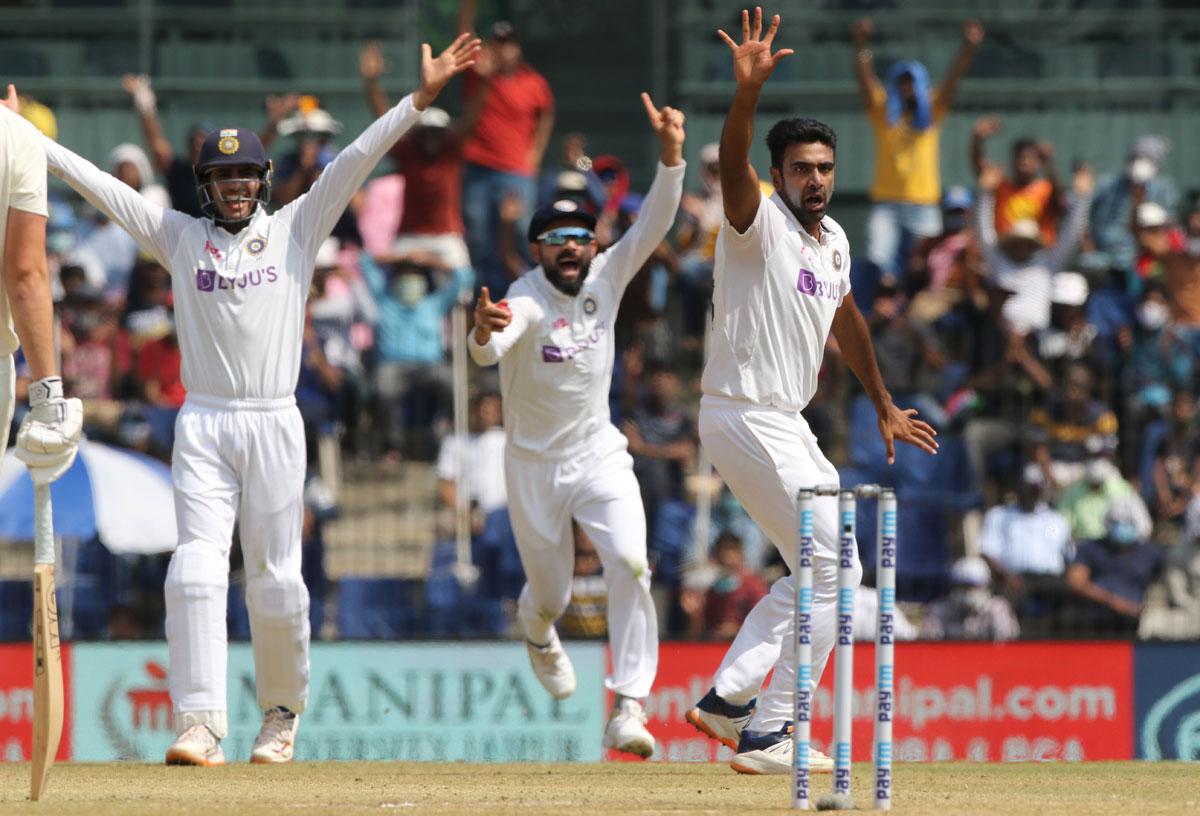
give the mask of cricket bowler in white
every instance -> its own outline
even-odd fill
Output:
[[[641,95],[652,128],[661,142],[660,164],[635,224],[609,250],[595,255],[595,217],[568,200],[553,203],[533,214],[528,236],[537,265],[510,286],[505,300],[493,304],[485,287],[476,308],[476,326],[467,343],[472,356],[480,366],[499,362],[506,438],[505,464],[510,516],[527,581],[517,609],[535,676],[559,700],[574,692],[576,675],[553,625],[570,601],[574,556],[572,518],[597,546],[608,591],[608,623],[613,673],[605,682],[616,698],[605,729],[604,746],[648,758],[655,747],[641,702],[649,693],[657,671],[658,637],[646,549],[646,517],[625,436],[611,423],[608,398],[615,354],[613,329],[623,291],[670,229],[680,202],[685,171],[683,113],[668,107],[657,110],[647,94]]]
[[[317,251],[354,194],[393,143],[411,127],[451,77],[473,64],[480,42],[463,33],[435,60],[428,45],[422,45],[422,84],[342,150],[307,193],[271,215],[266,211],[272,167],[256,134],[244,128],[218,129],[207,136],[194,169],[205,218],[196,218],[152,204],[134,190],[48,139],[44,142],[50,168],[131,235],[171,273],[186,400],[177,420],[172,466],[179,544],[171,559],[165,586],[170,689],[178,737],[165,756],[168,764],[217,766],[225,761],[219,740],[227,735],[226,675],[227,671],[226,602],[232,531],[238,520],[247,574],[246,598],[255,659],[257,698],[265,720],[251,752],[252,763],[290,762],[299,718],[308,698],[309,596],[301,577],[302,493],[306,467],[304,433],[294,396],[299,370],[305,307]]]
[[[838,484],[838,473],[820,450],[801,413],[814,394],[826,341],[831,331],[843,356],[874,404],[890,464],[894,459],[894,440],[902,440],[935,454],[934,429],[893,404],[880,376],[867,326],[851,295],[849,246],[842,228],[825,213],[834,187],[836,136],[828,126],[809,118],[778,121],[767,137],[775,195],[764,196],[749,158],[758,95],[776,64],[792,50],[770,51],[780,21],[777,14],[763,37],[762,11],[756,8],[752,32],[748,12],[742,12],[743,42],[737,46],[725,32],[718,32],[731,49],[737,88],[721,136],[719,163],[725,221],[719,233],[714,274],[714,313],[703,376],[699,429],[702,444],[723,479],[793,570],[798,529],[796,502],[800,488]],[[776,582],[747,618],[714,677],[714,687],[687,715],[689,723],[738,751],[731,766],[744,774],[789,773],[792,765],[793,620],[794,580],[790,575]],[[813,682],[815,687],[835,642],[838,538],[836,497],[820,497],[816,504],[813,621]],[[818,754],[810,758],[811,770],[832,770],[829,758]],[[771,681],[755,707],[755,697],[772,668]]]
[[[21,345],[33,379],[29,387],[29,408],[16,437],[16,456],[27,465],[35,485],[49,485],[70,467],[75,458],[82,425],[82,405],[79,399],[65,399],[56,359],[52,297],[46,256],[47,192],[46,161],[39,131],[18,114],[19,104],[14,86],[9,85],[0,110],[0,334],[0,457],[5,450],[15,407],[15,376],[13,354]]]

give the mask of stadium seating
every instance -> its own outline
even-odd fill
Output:
[[[412,581],[363,577],[346,578],[337,581],[337,632],[340,639],[397,639],[420,635],[421,617],[413,601],[414,593],[419,591],[419,585]]]

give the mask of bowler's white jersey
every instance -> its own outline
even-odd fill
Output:
[[[467,342],[472,358],[480,365],[499,363],[508,453],[530,457],[560,457],[580,450],[599,432],[612,429],[608,400],[615,353],[613,329],[623,291],[667,233],[674,220],[682,192],[685,163],[669,167],[659,163],[655,178],[635,223],[617,243],[593,259],[581,290],[574,298],[559,291],[547,279],[542,268],[537,266],[512,284],[506,295],[513,320],[502,332],[493,332],[486,346],[477,345],[472,331]]]
[[[848,240],[840,226],[827,215],[822,221],[820,242],[805,231],[777,194],[762,197],[752,225],[741,235],[725,219],[718,237],[714,272],[713,317],[707,344],[707,360],[702,378],[702,393],[790,411],[802,410],[814,395],[824,348],[836,310],[850,291],[850,260]]]
[[[11,208],[47,217],[46,161],[40,146],[41,135],[32,124],[7,108],[0,106],[0,266],[4,259],[8,212]],[[18,348],[18,339],[15,333],[5,286],[0,279],[0,355],[9,355]]]
[[[364,131],[327,166],[310,191],[271,215],[259,208],[249,224],[234,236],[208,218],[196,218],[153,204],[131,188],[49,139],[43,139],[50,169],[135,238],[143,249],[171,272],[178,337],[182,355],[182,381],[189,393],[228,400],[285,398],[294,395],[301,359],[305,304],[309,292],[316,253],[356,191],[393,143],[416,121],[418,114],[409,95]]]

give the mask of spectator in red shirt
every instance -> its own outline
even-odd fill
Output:
[[[708,637],[720,640],[730,640],[737,634],[745,617],[754,606],[768,591],[766,584],[757,576],[745,568],[742,540],[733,532],[723,532],[713,546],[713,559],[718,569],[717,578],[705,593],[704,610],[704,629]]]
[[[397,238],[391,250],[396,254],[433,253],[450,269],[470,266],[470,260],[464,237],[462,204],[463,134],[443,109],[431,107],[423,111],[416,125],[395,144],[390,153],[398,170],[405,180],[403,204]],[[381,116],[391,107],[391,102],[378,81],[385,71],[385,63],[379,42],[367,43],[360,56],[360,69],[369,106],[375,118]]]
[[[147,403],[164,408],[177,409],[181,407],[187,394],[181,380],[181,355],[173,324],[169,332],[164,336],[144,344],[138,355],[138,375],[144,387],[144,397]]]
[[[522,201],[522,221],[516,226],[523,235],[535,206],[537,179],[554,122],[553,98],[547,81],[523,60],[521,45],[510,22],[496,22],[473,70],[463,73],[467,138],[462,151],[466,162],[463,190],[463,211],[471,259],[480,277],[477,283],[488,286],[493,298],[503,295],[511,279],[498,252],[499,209],[502,201],[514,192]],[[474,27],[477,0],[462,0],[459,10],[459,31],[467,31]]]

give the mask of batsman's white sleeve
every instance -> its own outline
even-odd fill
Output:
[[[682,162],[669,167],[659,162],[654,180],[639,212],[638,218],[622,238],[601,256],[606,259],[603,274],[608,275],[619,296],[666,236],[674,222],[681,198],[687,162]]]
[[[488,366],[496,364],[520,340],[530,323],[531,312],[537,308],[529,297],[510,297],[508,303],[512,316],[512,322],[501,332],[493,331],[487,344],[481,345],[476,342],[474,330],[469,331],[467,345],[471,357],[479,366]]]
[[[171,259],[183,230],[194,221],[190,216],[160,206],[149,201],[137,191],[51,139],[43,137],[48,166],[51,173],[64,180],[90,203],[127,232],[164,267],[171,271]]]
[[[391,147],[416,121],[420,115],[409,94],[370,126],[349,145],[340,151],[336,157],[322,172],[310,190],[280,210],[276,217],[292,222],[292,235],[303,241],[306,258],[315,259],[317,250],[337,222],[353,195],[362,185],[373,169]],[[308,264],[307,274],[311,277],[312,266]]]

